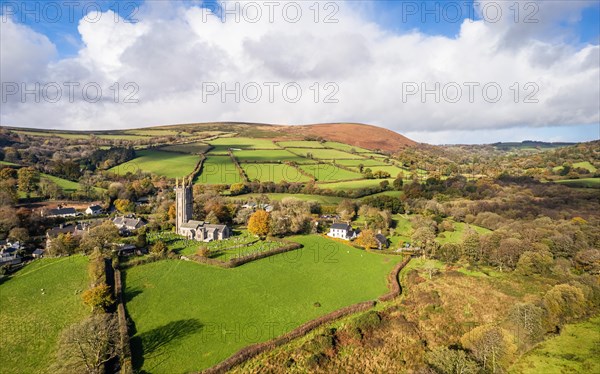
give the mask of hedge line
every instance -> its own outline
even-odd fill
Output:
[[[122,290],[122,282],[121,273],[117,266],[113,267],[114,272],[115,290],[114,288],[117,304],[117,316],[119,325],[120,341],[120,363],[121,365],[120,374],[133,374],[133,369],[127,321]]]
[[[312,320],[289,332],[279,337],[266,342],[255,344],[242,349],[224,361],[212,367],[201,372],[206,374],[223,373],[244,362],[266,351],[273,349],[305,335],[311,331],[325,324],[346,316],[371,309],[377,303],[374,301],[368,301],[356,304],[332,312],[316,319]]]
[[[196,255],[190,256],[191,259],[197,262],[210,265],[217,266],[225,268],[233,268],[244,264],[253,261],[289,251],[298,249],[302,247],[302,245],[298,243],[289,243],[288,245],[271,250],[263,252],[259,252],[255,253],[242,257],[232,259],[226,262],[210,258],[200,256]]]
[[[248,177],[244,170],[242,169],[237,159],[234,155],[231,149],[228,149],[228,153],[232,161],[238,170],[238,171],[244,180],[246,182],[250,182],[249,178]]]
[[[405,260],[395,266],[388,276],[387,281],[388,279],[388,286],[391,290],[387,294],[380,296],[378,299],[383,302],[392,300],[400,295],[402,291],[401,286],[399,280],[399,272],[407,265],[411,258],[412,257],[407,257]]]

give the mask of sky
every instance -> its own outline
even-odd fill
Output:
[[[584,141],[600,139],[600,1],[349,1],[86,1],[0,1],[0,79],[2,83],[0,125],[77,130],[118,129],[182,123],[232,121],[284,124],[288,125],[333,122],[360,122],[386,127],[421,142],[440,144],[532,140],[555,141]]]

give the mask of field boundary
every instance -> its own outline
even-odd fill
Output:
[[[238,171],[244,180],[244,182],[249,183],[250,181],[247,175],[243,169],[240,165],[238,161],[234,155],[232,150],[228,148],[228,152],[227,152]]]
[[[114,278],[114,289],[117,305],[117,316],[119,325],[120,341],[120,366],[121,364],[120,374],[133,374],[133,367],[128,326],[122,287],[122,281],[121,272],[118,265],[113,264]]]
[[[302,245],[298,243],[289,243],[287,245],[267,251],[262,252],[258,252],[245,256],[232,259],[228,261],[222,261],[211,258],[194,255],[187,257],[192,260],[199,263],[216,266],[224,268],[234,268],[250,262],[272,256],[274,255],[283,253],[302,248]]]

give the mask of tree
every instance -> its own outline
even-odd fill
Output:
[[[393,186],[395,190],[400,191],[402,190],[404,182],[403,181],[403,175],[401,176],[399,175],[393,182]]]
[[[426,273],[427,273],[430,280],[432,279],[433,275],[438,273],[439,272],[439,268],[437,267],[435,262],[432,260],[428,260],[424,263],[423,268]]]
[[[118,199],[114,201],[114,205],[117,210],[123,213],[132,212],[134,211],[135,207],[134,203],[127,199]]]
[[[105,311],[114,304],[114,299],[110,287],[104,283],[102,283],[87,290],[83,292],[82,297],[84,304],[91,307],[92,311],[98,311],[100,310]]]
[[[548,291],[544,297],[544,305],[548,313],[548,321],[551,330],[563,325],[583,315],[585,310],[586,302],[584,294],[580,288],[567,284],[558,284]]]
[[[411,237],[411,241],[413,242],[413,246],[420,247],[424,252],[431,255],[435,246],[435,234],[434,230],[430,227],[423,226],[415,230]]]
[[[443,261],[450,263],[455,263],[460,260],[461,254],[461,245],[454,243],[446,243],[442,245],[437,253],[437,258]]]
[[[596,249],[590,249],[588,250],[583,250],[578,252],[574,258],[576,267],[592,275],[600,275],[600,250]]]
[[[336,209],[336,213],[339,215],[341,220],[344,221],[349,221],[353,220],[356,215],[356,205],[353,201],[348,199],[343,199],[338,205]]]
[[[248,228],[249,232],[260,237],[264,237],[268,234],[270,225],[270,214],[263,210],[258,210],[252,214],[248,222]]]
[[[491,325],[484,325],[475,328],[461,337],[461,344],[470,351],[473,355],[482,365],[484,369],[493,373],[500,372],[507,368],[513,358],[517,348],[513,342],[513,337],[506,331],[499,327]]]
[[[389,181],[385,180],[384,180],[380,182],[380,186],[383,190],[387,190],[389,186]]]
[[[233,196],[239,195],[245,193],[247,189],[244,183],[235,183],[230,186],[230,194]]]
[[[17,173],[18,177],[18,190],[26,194],[27,198],[29,198],[32,192],[36,190],[40,181],[40,177],[39,172],[35,169],[31,167],[25,167],[19,169]]]
[[[20,227],[16,227],[12,229],[11,229],[8,235],[8,239],[14,242],[17,241],[21,243],[26,243],[30,238],[28,230],[25,228]]]
[[[516,303],[511,309],[509,313],[509,321],[515,326],[515,330],[518,332],[517,337],[530,344],[536,343],[542,339],[544,333],[543,324],[543,317],[544,313],[543,309],[531,303]]]
[[[373,172],[373,177],[376,179],[383,179],[390,178],[390,173],[385,171],[380,170],[376,170],[378,171]]]
[[[378,248],[378,243],[376,239],[375,238],[375,233],[373,230],[368,229],[364,230],[363,230],[356,240],[357,245],[358,245],[368,250],[374,248]]]
[[[79,244],[79,240],[70,233],[60,234],[56,237],[50,240],[49,244],[46,249],[49,256],[69,255],[75,253],[76,250]]]
[[[138,248],[145,248],[147,245],[147,235],[145,230],[143,230],[137,235],[135,245]]]
[[[151,248],[151,252],[156,255],[161,256],[161,257],[166,255],[168,251],[168,247],[167,246],[162,240],[157,240]]]
[[[104,374],[104,365],[119,354],[120,340],[118,321],[115,315],[102,313],[103,314],[94,314],[80,323],[68,327],[61,335],[59,343],[57,362],[59,373],[79,373],[100,374]]]
[[[465,351],[457,349],[452,349],[445,347],[438,347],[426,353],[425,357],[426,361],[437,373],[444,374],[476,374],[480,372],[479,368],[476,362],[469,358]]]
[[[119,237],[118,229],[116,227],[111,221],[105,221],[100,225],[91,229],[83,235],[80,245],[81,249],[86,253],[90,253],[96,248],[105,251],[111,250],[115,243]]]
[[[546,275],[550,273],[554,262],[552,255],[549,251],[525,251],[520,257],[515,271],[520,274],[525,276],[537,274]]]
[[[462,252],[466,260],[472,264],[477,263],[480,259],[480,239],[479,234],[472,230],[466,231],[463,238],[462,248]]]

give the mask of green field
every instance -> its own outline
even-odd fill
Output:
[[[1,161],[0,160],[0,165],[14,166],[18,166],[19,165],[11,162]]]
[[[337,142],[325,142],[324,145],[325,147],[330,148],[346,151],[350,151],[354,149],[356,152],[361,153],[367,153],[372,152],[371,150],[346,144]]]
[[[195,154],[200,154],[204,153],[209,150],[210,146],[203,142],[196,142],[192,143],[182,144],[171,145],[165,146],[160,148],[160,150],[165,151],[182,153]]]
[[[396,178],[401,171],[406,179],[408,172],[405,170],[395,166],[388,165],[386,166],[365,166],[365,169],[370,168],[372,172],[380,171],[384,171],[389,173],[392,178]]]
[[[241,137],[225,137],[215,139],[208,142],[210,144],[214,147],[214,152],[226,152],[229,148],[240,149],[251,149],[255,148],[268,149],[279,149],[272,141],[268,139],[264,139]]]
[[[572,187],[595,188],[600,188],[600,178],[583,178],[579,179],[570,179],[560,180],[554,181],[557,183],[563,184]]]
[[[142,150],[135,153],[139,156],[132,160],[114,167],[108,171],[110,171],[123,176],[129,172],[134,173],[139,171],[151,173],[170,178],[180,178],[186,176],[192,172],[199,160],[198,156],[192,155],[187,155],[155,150]]]
[[[50,365],[55,361],[58,338],[64,328],[85,318],[90,311],[82,302],[80,293],[88,287],[87,258],[80,256],[72,256],[67,258],[37,260],[21,269],[11,278],[0,284],[0,372],[5,373],[48,373]]]
[[[277,142],[278,145],[282,147],[292,147],[311,148],[324,148],[324,147],[320,142],[316,141],[280,141],[282,142]]]
[[[447,231],[440,234],[435,240],[441,244],[450,243],[461,243],[464,235],[465,230],[469,228],[481,235],[491,232],[491,230],[481,227],[460,222],[453,222],[454,231]]]
[[[357,172],[354,172],[343,169],[340,168],[331,164],[313,164],[311,165],[303,165],[299,166],[302,170],[314,176],[317,181],[338,181],[356,179],[363,178],[363,175]]]
[[[306,157],[307,153],[311,153],[315,159],[361,159],[363,158],[359,155],[353,154],[334,149],[317,149],[295,148],[291,148],[287,148],[287,149],[303,157]]]
[[[548,339],[523,356],[508,371],[513,374],[561,373],[600,373],[600,330],[600,315],[583,322],[566,325],[559,335]]]
[[[314,195],[304,194],[271,193],[265,194],[253,193],[255,194],[246,194],[241,196],[229,197],[229,199],[243,201],[247,201],[253,198],[257,198],[263,196],[265,196],[274,201],[280,201],[286,198],[291,198],[300,200],[305,201],[313,201],[318,202],[322,204],[329,205],[333,205],[337,204],[343,200],[343,198],[335,196]]]
[[[278,336],[307,321],[353,303],[374,299],[387,291],[386,278],[388,272],[403,258],[366,252],[319,236],[305,236],[293,238],[304,245],[302,249],[256,261],[233,269],[222,269],[185,261],[167,260],[131,268],[126,271],[126,284],[127,308],[137,332],[132,341],[135,368],[154,373],[180,373],[200,370],[220,362],[243,347]]]
[[[572,164],[572,168],[580,168],[588,170],[591,173],[595,173],[597,170],[597,168],[589,162],[585,161],[586,162],[580,162],[574,163]],[[563,166],[557,166],[552,169],[555,171],[559,171],[563,169]]]
[[[351,160],[335,160],[335,163],[338,164],[345,166],[358,168],[361,163],[365,168],[367,167],[372,168],[372,169],[377,166],[389,166],[389,165],[380,160],[364,159],[355,159]]]
[[[215,156],[209,155],[203,164],[202,172],[200,176],[196,178],[195,183],[218,184],[223,184],[242,183],[244,181],[237,168],[229,156]]]
[[[242,167],[250,181],[258,180],[262,182],[273,182],[278,183],[282,181],[286,181],[291,183],[300,182],[306,182],[310,181],[310,178],[300,173],[300,171],[295,167],[284,164],[241,164]]]
[[[316,185],[321,189],[344,190],[350,190],[354,189],[372,187],[379,186],[382,181],[387,180],[391,185],[395,179],[367,179],[355,181],[351,181],[330,183],[320,183]]]
[[[241,162],[272,162],[277,161],[281,162],[288,161],[302,161],[302,158],[286,150],[280,149],[274,150],[241,150],[233,152],[235,157]]]
[[[77,191],[79,188],[79,184],[76,182],[71,181],[50,175],[42,173],[41,172],[40,177],[40,178],[49,180],[55,183],[60,187],[62,188],[64,192],[71,193]]]

